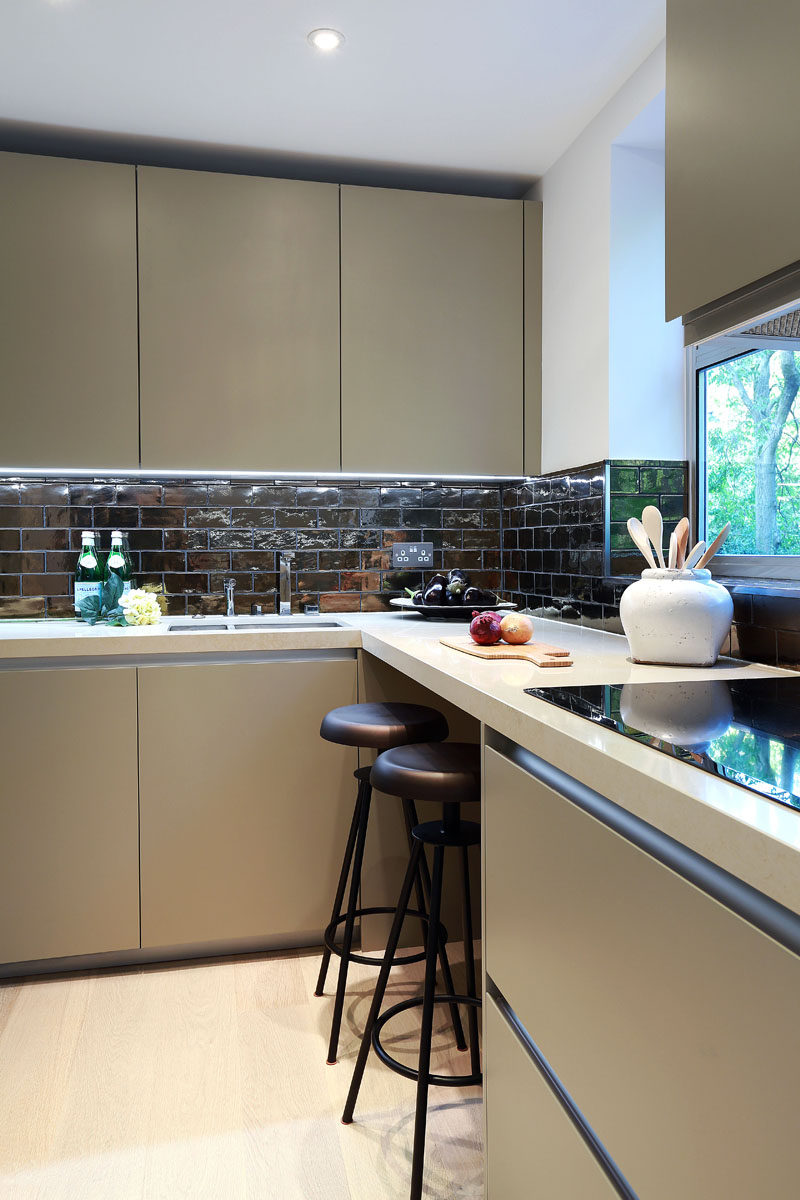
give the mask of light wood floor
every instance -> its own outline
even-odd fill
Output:
[[[5,1200],[364,1200],[404,1200],[408,1193],[415,1085],[383,1067],[371,1056],[354,1125],[343,1127],[339,1119],[376,972],[354,966],[338,1066],[326,1067],[326,1043],[332,997],[312,997],[319,956],[304,953],[0,985],[0,1199]],[[425,1195],[436,1200],[478,1200],[482,1195],[481,1099],[479,1089],[437,1089],[430,1091]],[[452,1042],[444,1011],[439,1014],[435,1071],[467,1071],[467,1056],[448,1049]],[[414,1061],[414,1016],[397,1018],[384,1040],[399,1059]],[[395,973],[390,1002],[415,994],[419,966]]]

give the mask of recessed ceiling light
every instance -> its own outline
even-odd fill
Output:
[[[311,31],[308,35],[307,39],[310,44],[317,49],[325,53],[331,52],[337,49],[344,43],[345,39],[343,34],[336,30],[328,28],[319,28]]]

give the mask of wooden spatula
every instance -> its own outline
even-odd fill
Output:
[[[727,522],[710,545],[708,547],[697,564],[698,569],[705,567],[719,550],[727,539],[731,529],[731,523]]]
[[[683,517],[677,524],[675,531],[677,542],[677,554],[676,567],[681,569],[684,565],[686,552],[689,536],[689,521],[687,517]]]

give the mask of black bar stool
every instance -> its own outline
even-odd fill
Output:
[[[428,1091],[430,1085],[454,1087],[476,1085],[482,1083],[477,1011],[481,1004],[475,970],[468,857],[469,847],[480,842],[480,825],[460,818],[460,803],[480,799],[480,755],[479,746],[454,743],[408,745],[381,753],[372,770],[372,784],[382,791],[419,800],[433,800],[443,803],[442,819],[415,826],[412,832],[413,846],[359,1052],[342,1119],[346,1125],[351,1122],[371,1046],[382,1062],[394,1071],[417,1082],[417,1092],[410,1200],[420,1200],[422,1195]],[[425,962],[423,995],[395,1005],[381,1014],[381,1007],[416,875],[427,844],[433,847],[433,871]],[[448,847],[460,850],[464,950],[467,994],[454,994],[451,981],[445,980],[446,993],[436,995],[436,969],[445,851]],[[471,1074],[456,1076],[430,1074],[430,1066],[434,1005],[443,1003],[467,1005]],[[418,1069],[410,1068],[389,1055],[380,1042],[381,1028],[397,1014],[413,1007],[422,1007]]]
[[[380,967],[386,963],[384,955],[371,956],[352,952],[355,920],[368,915],[395,914],[395,908],[382,906],[358,908],[361,873],[372,795],[371,766],[358,768],[354,773],[359,785],[330,921],[324,933],[324,949],[315,994],[322,997],[331,954],[339,955],[340,963],[327,1060],[332,1065],[336,1062],[348,971],[350,962]],[[437,742],[449,736],[447,722],[441,713],[427,706],[401,703],[361,703],[333,709],[323,719],[320,732],[324,739],[340,744],[381,751],[418,742]],[[403,914],[421,919],[424,945],[428,939],[429,924],[427,907],[431,891],[431,880],[426,859],[418,857],[416,872],[412,884],[416,890],[417,907]],[[433,927],[437,932],[437,949],[447,987],[453,990],[452,978],[446,952],[446,931],[438,920]],[[418,821],[414,800],[403,798],[402,802],[409,847],[413,844],[411,834]],[[467,1049],[457,1005],[453,1004],[451,1010],[456,1042],[460,1049]],[[397,943],[390,966],[422,961],[426,952],[396,956]],[[350,881],[347,908],[342,908],[349,877]],[[337,931],[344,924],[341,946],[336,941]]]

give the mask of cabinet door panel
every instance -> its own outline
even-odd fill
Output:
[[[139,252],[140,270],[142,461],[144,467],[254,470],[339,469],[339,258],[338,189],[335,185],[145,167],[139,169]]]
[[[0,152],[0,371],[2,375],[2,465],[11,466],[134,468],[139,465],[135,170],[132,166]]]
[[[3,765],[0,795],[0,961],[6,963],[131,949],[139,947],[139,903],[135,669],[65,669],[0,672],[0,761]]]
[[[357,472],[520,473],[522,469],[523,381],[523,211],[521,202],[358,187],[342,187],[342,417],[343,469]]]
[[[486,750],[486,969],[637,1193],[651,1200],[750,1200],[757,1195],[786,1200],[795,1195],[800,1158],[794,1144],[800,1058],[796,1007],[800,986],[800,959],[493,750]]]
[[[524,472],[528,475],[541,474],[542,436],[542,245],[543,207],[541,202],[525,201],[524,206],[524,261],[525,283],[524,318],[525,347],[524,373],[525,409],[524,432]]]
[[[800,227],[797,220],[797,46],[800,39],[800,8],[795,0],[762,0],[758,5],[733,0],[667,0],[666,229],[666,319],[684,315],[800,260]]]
[[[290,947],[310,940],[327,925],[354,799],[356,751],[320,740],[319,725],[328,708],[356,702],[356,662],[352,659],[155,667],[140,670],[140,759],[143,946],[148,947],[251,938],[275,939]]]
[[[549,1200],[613,1200],[618,1195],[533,1062],[520,1045],[492,998],[488,995],[485,999],[484,1030],[487,1200],[527,1200],[540,1196]]]

